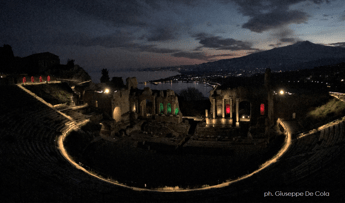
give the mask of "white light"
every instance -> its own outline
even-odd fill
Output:
[[[242,116],[242,118],[245,118],[245,116]]]
[[[109,89],[105,89],[104,93],[108,94],[109,93]]]
[[[282,90],[280,90],[280,94],[283,95],[284,93],[284,91]]]

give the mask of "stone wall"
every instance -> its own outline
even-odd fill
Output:
[[[123,120],[122,115],[127,114],[128,114],[130,110],[129,101],[129,95],[130,91],[126,89],[124,89],[116,92],[114,92],[112,99],[112,108],[111,106],[112,112],[112,118],[116,120],[116,121],[120,121]]]
[[[162,114],[164,115],[156,115],[155,118],[156,121],[161,122],[177,123],[181,123],[182,121],[182,116],[176,115],[166,115]]]
[[[126,81],[126,86],[128,90],[134,89],[138,89],[137,88],[138,83],[136,77],[130,77],[132,78],[127,78]]]
[[[177,125],[174,123],[167,123],[166,125],[169,129],[173,130],[178,133],[181,134],[186,134],[184,135],[188,134],[188,132],[190,128],[190,124],[187,122],[181,122]],[[182,118],[181,119],[182,121]]]

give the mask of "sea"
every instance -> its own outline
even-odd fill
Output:
[[[177,75],[180,75],[180,73],[175,71],[122,71],[120,72],[116,71],[112,72],[110,71],[109,73],[110,81],[112,77],[121,77],[126,85],[126,78],[131,77],[136,77],[138,82],[138,89],[142,89],[145,87],[149,87],[153,90],[163,90],[170,89],[174,91],[175,93],[179,94],[181,90],[188,89],[186,88],[192,87],[196,88],[202,93],[204,97],[209,97],[209,93],[214,87],[201,83],[194,82],[192,83],[187,83],[180,81],[176,82],[172,82],[157,84],[153,84],[146,82],[148,81],[161,79]],[[101,72],[89,73],[94,83],[99,83],[101,76]]]

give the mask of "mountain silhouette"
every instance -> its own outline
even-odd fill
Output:
[[[199,70],[208,71],[219,71],[220,69],[227,70],[240,70],[238,69],[246,70],[263,69],[270,68],[274,71],[284,70],[282,71],[312,68],[319,66],[331,65],[343,62],[345,62],[345,48],[337,47],[332,47],[314,43],[307,41],[301,41],[294,44],[265,51],[255,53],[242,57],[231,59],[226,59],[202,64],[194,66]]]

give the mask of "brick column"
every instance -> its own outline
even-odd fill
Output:
[[[225,104],[225,99],[222,99],[222,118],[225,118],[225,105],[224,102]]]
[[[169,104],[165,101],[163,102],[164,108],[164,115],[167,115],[167,104]]]
[[[230,99],[230,105],[229,103],[230,107],[230,119],[234,118],[233,117],[232,113],[233,115],[233,101],[231,97]]]
[[[236,126],[239,126],[239,98],[236,98]]]
[[[215,103],[215,99],[213,99],[212,108],[213,118],[214,120],[216,116],[215,105],[216,107]]]
[[[175,115],[175,113],[176,103],[174,99],[172,102],[172,107],[171,114],[174,115]]]
[[[153,97],[152,106],[152,116],[155,115],[155,99],[157,98]]]

